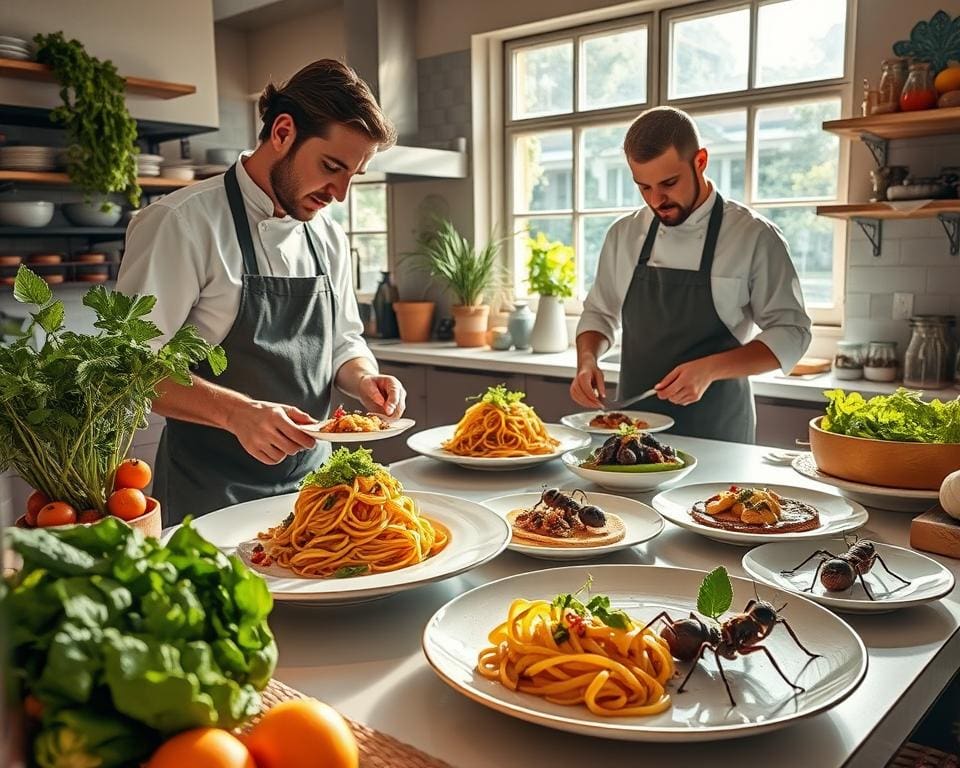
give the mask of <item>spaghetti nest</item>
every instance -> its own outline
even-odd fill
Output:
[[[501,385],[489,389],[478,402],[469,407],[455,429],[453,437],[441,445],[444,449],[456,455],[476,457],[498,458],[548,454],[555,451],[561,443],[550,435],[532,407],[519,401],[526,395],[520,392],[509,392]]]
[[[672,704],[664,686],[674,673],[674,664],[667,642],[650,630],[635,624],[620,611],[616,612],[622,626],[609,626],[587,611],[582,615],[554,602],[517,599],[510,606],[507,621],[495,628],[487,637],[492,646],[483,649],[478,656],[478,671],[485,678],[498,681],[512,690],[541,696],[551,702],[566,705],[585,704],[593,714],[600,716],[643,716],[661,713]]]
[[[352,454],[343,447],[332,455],[327,464],[304,481],[292,514],[282,523],[259,535],[267,556],[275,563],[305,577],[351,576],[395,570],[421,562],[443,549],[449,541],[449,530],[421,515],[414,501],[403,493],[402,485],[381,466],[372,462],[369,451],[360,449]],[[358,454],[360,467],[341,467]]]

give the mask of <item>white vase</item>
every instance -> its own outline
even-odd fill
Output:
[[[539,301],[536,318],[530,338],[530,345],[534,353],[557,353],[565,351],[568,346],[568,337],[563,302],[561,298],[554,296],[541,296]]]

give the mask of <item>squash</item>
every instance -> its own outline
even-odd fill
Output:
[[[956,90],[960,90],[960,65],[955,64],[945,68],[938,73],[934,81],[934,85],[937,91],[941,94]]]
[[[939,492],[939,498],[940,504],[947,514],[956,519],[960,520],[960,469],[946,476],[941,485]]]

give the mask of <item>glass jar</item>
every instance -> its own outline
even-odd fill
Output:
[[[899,110],[899,100],[908,76],[908,63],[906,59],[900,58],[891,58],[883,61],[881,65],[881,76],[878,89],[877,106],[875,113],[882,112],[894,112]]]
[[[863,370],[864,378],[871,381],[890,382],[896,380],[898,367],[897,356],[897,342],[883,341],[871,341],[868,345]]]
[[[913,316],[910,321],[912,335],[905,355],[904,366],[904,386],[925,389],[940,389],[946,386],[949,380],[948,374],[951,357],[946,318],[939,316]]]
[[[938,95],[934,86],[929,63],[925,62],[912,62],[909,68],[909,73],[900,96],[899,102],[901,111],[911,111],[931,109],[937,106]]]
[[[868,79],[864,78],[863,83],[863,99],[861,105],[861,111],[863,116],[868,116],[876,113],[879,99],[879,91],[870,88]]]
[[[844,341],[838,341],[833,363],[834,377],[840,380],[854,380],[861,379],[863,375],[863,344],[858,342]]]

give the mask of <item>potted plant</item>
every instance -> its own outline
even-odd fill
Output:
[[[561,352],[567,349],[569,341],[564,311],[563,300],[572,296],[576,281],[576,275],[573,249],[558,241],[550,242],[543,232],[538,232],[536,237],[528,240],[530,254],[527,265],[529,289],[540,296],[535,322],[530,338],[531,346],[534,352],[545,353]]]
[[[436,303],[423,298],[429,282],[419,278],[407,281],[416,283],[418,287],[419,298],[393,301],[393,308],[397,321],[399,336],[403,342],[412,343],[420,343],[429,341],[432,335],[434,315]],[[400,285],[397,290],[403,295],[405,287]]]

